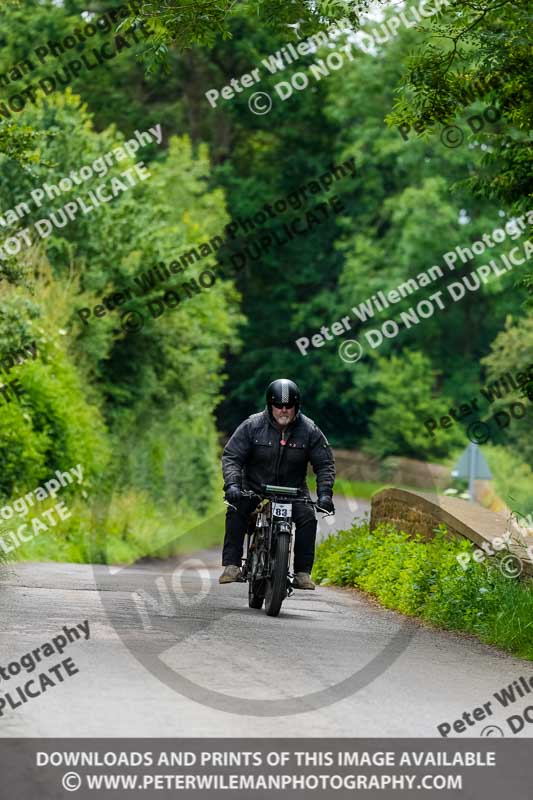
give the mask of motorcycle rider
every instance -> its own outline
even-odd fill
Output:
[[[266,390],[266,408],[261,412],[252,415],[239,425],[225,446],[222,458],[225,496],[228,502],[235,506],[236,510],[228,506],[222,560],[224,570],[219,579],[219,583],[230,583],[241,579],[241,564],[244,540],[250,515],[257,507],[257,499],[242,496],[242,488],[260,492],[262,483],[302,488],[304,496],[310,497],[306,481],[308,462],[312,465],[317,478],[318,505],[326,511],[335,512],[332,497],[335,478],[334,456],[325,435],[311,419],[300,412],[300,390],[292,380],[279,379],[272,382]],[[315,589],[310,573],[313,565],[317,522],[313,507],[302,503],[293,503],[293,518],[296,528],[294,555],[294,588]]]

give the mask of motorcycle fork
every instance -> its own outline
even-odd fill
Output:
[[[292,584],[292,579],[295,575],[290,571],[291,567],[291,563],[292,551],[294,539],[294,524],[291,520],[291,528],[289,542],[289,551],[287,573],[287,596],[290,597],[294,594],[294,590]]]
[[[291,597],[294,592],[292,585],[292,578],[294,577],[290,570],[293,542],[294,532],[293,534],[294,526],[291,519],[289,537],[289,548],[287,570],[287,597]],[[276,522],[272,519],[269,531],[270,535],[269,548],[269,577],[270,575],[270,561],[272,553],[272,544],[275,538],[277,538],[278,533],[277,529],[282,527],[282,524]],[[276,528],[275,536],[274,533],[274,529]]]

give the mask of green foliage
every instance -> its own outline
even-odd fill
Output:
[[[301,184],[303,175],[311,177],[353,155],[356,161],[356,173],[330,189],[341,197],[346,209],[333,223],[250,264],[239,284],[249,322],[241,335],[255,344],[230,364],[229,396],[221,411],[221,419],[228,433],[261,398],[263,385],[278,374],[293,375],[304,388],[304,411],[317,421],[336,445],[356,448],[372,437],[369,424],[379,407],[377,387],[383,400],[388,377],[380,374],[391,354],[403,359],[403,350],[420,352],[437,378],[428,385],[399,387],[403,397],[415,397],[421,410],[464,402],[477,393],[482,376],[479,363],[510,310],[520,308],[520,292],[513,292],[512,280],[502,278],[408,330],[403,325],[396,340],[385,340],[379,352],[383,359],[365,358],[355,365],[343,363],[338,354],[341,336],[302,357],[293,343],[301,336],[309,336],[348,314],[353,328],[345,334],[364,343],[363,332],[402,312],[465,271],[487,262],[484,254],[453,274],[443,263],[443,253],[477,239],[500,223],[499,206],[476,199],[464,188],[451,193],[449,186],[471,172],[477,153],[465,147],[450,151],[437,139],[404,141],[398,131],[386,127],[383,117],[394,102],[394,89],[401,77],[403,60],[422,41],[418,31],[401,29],[397,38],[378,49],[378,58],[354,50],[354,61],[346,62],[342,69],[272,109],[270,127],[257,132],[257,123],[239,100],[220,109],[235,138],[232,163],[225,162],[217,174],[227,188],[229,207],[233,218],[251,217],[265,200],[279,197]],[[433,457],[450,456],[458,442],[457,430],[441,432],[431,440],[420,423],[420,435],[415,438],[414,423],[404,432],[394,416],[387,442],[378,442],[378,451]],[[380,313],[366,324],[359,324],[351,309],[381,290],[385,293],[434,265],[443,266],[443,278]],[[243,23],[240,33],[245,43],[215,49],[211,60],[227,66],[227,72],[234,75],[283,43],[267,44],[264,32],[258,33]],[[278,171],[288,153],[292,154],[290,170]],[[507,250],[505,245],[491,250],[491,257]],[[376,23],[364,22],[364,30],[371,30]],[[210,85],[223,85],[223,75]]]
[[[533,316],[529,315],[517,320],[510,315],[505,322],[505,326],[492,343],[490,353],[481,361],[487,368],[489,380],[496,381],[500,376],[510,372],[515,378],[518,372],[526,372],[533,364]],[[520,473],[524,473],[517,463],[517,456],[529,465],[533,465],[533,435],[532,394],[530,388],[533,383],[529,383],[523,390],[514,390],[505,395],[505,399],[495,401],[492,406],[493,412],[507,407],[514,402],[521,402],[527,409],[526,415],[502,431],[498,442],[511,447],[511,451],[505,461],[508,465],[514,461],[514,468],[511,474],[515,474],[515,468]],[[527,467],[525,472],[531,475],[531,471]],[[532,483],[529,487],[530,497]],[[524,483],[521,494],[526,487]]]
[[[443,32],[440,39],[402,25],[395,39],[377,46],[375,56],[355,49],[341,70],[280,102],[273,86],[329,52],[309,54],[277,75],[266,75],[261,59],[345,16],[369,32],[377,23],[359,16],[364,2],[259,0],[188,3],[172,0],[164,5],[147,3],[124,26],[144,20],[153,37],[92,71],[82,70],[72,87],[0,124],[2,209],[12,208],[44,181],[53,182],[124,142],[135,131],[162,124],[164,140],[138,152],[152,178],[42,240],[38,253],[27,252],[2,263],[0,355],[35,337],[42,351],[37,361],[16,369],[29,394],[19,403],[3,407],[0,419],[0,490],[7,499],[16,488],[30,490],[49,472],[82,460],[94,484],[95,504],[113,486],[107,520],[101,529],[78,510],[63,551],[58,541],[49,552],[87,559],[91,542],[99,560],[131,558],[149,552],[150,524],[170,534],[173,522],[158,519],[159,509],[196,523],[220,493],[217,428],[228,433],[247,415],[263,405],[264,385],[279,375],[293,376],[303,387],[305,412],[315,419],[335,445],[370,448],[375,453],[447,458],[460,441],[459,426],[427,437],[422,421],[476,395],[484,378],[482,360],[509,316],[520,317],[526,293],[507,276],[384,343],[377,358],[366,357],[353,366],[338,358],[339,337],[302,357],[293,342],[330,325],[377,291],[386,291],[443,260],[441,255],[461,243],[464,247],[495,227],[524,201],[529,158],[524,136],[529,89],[525,88],[524,3],[496,5],[476,23],[466,47],[459,41],[453,64],[444,72],[453,47],[449,39],[483,12],[455,2],[423,26]],[[130,285],[139,274],[222,232],[231,219],[252,217],[262,208],[353,155],[357,173],[271,224],[274,228],[337,194],[346,210],[305,236],[251,259],[234,284],[223,280],[158,319],[148,319],[141,333],[125,335],[116,310],[85,327],[74,312]],[[383,121],[404,86],[397,108],[413,123],[418,112],[450,121],[461,107],[463,89],[493,73],[504,77],[472,109],[494,101],[505,113],[484,151],[480,144],[449,150],[434,136],[404,138]],[[69,0],[63,4],[28,0],[3,4],[0,74],[50,40],[61,41],[88,14],[99,15],[118,4],[104,0],[88,12],[86,0]],[[520,497],[526,497],[531,449],[523,420],[505,441],[507,454],[495,457],[497,479],[507,492],[505,470],[519,477]],[[260,66],[263,82],[212,109],[205,98],[205,91]],[[85,44],[39,66],[23,83],[36,81],[114,35],[104,31]],[[265,89],[276,99],[268,117],[256,117],[247,107],[250,92]],[[367,323],[374,328],[422,298],[420,291]],[[60,208],[72,197],[63,195],[30,212],[26,225]],[[527,340],[526,324],[511,335],[497,367]],[[489,260],[485,253],[436,282],[432,290]],[[363,338],[365,329],[351,313],[352,329],[345,338]],[[141,298],[143,303],[180,284],[179,278]],[[132,165],[130,160],[113,165],[104,182]],[[186,271],[188,281],[213,262],[208,259]],[[22,82],[2,87],[3,98],[15,92]],[[104,181],[96,177],[81,187],[86,192]],[[140,532],[134,522],[136,511],[148,526]],[[507,249],[507,243],[490,250],[491,259]],[[402,74],[413,56],[411,82]],[[147,314],[138,297],[130,306]],[[234,247],[248,244],[244,235]]]
[[[220,504],[212,504],[203,515],[191,510],[186,503],[156,504],[148,493],[131,489],[110,494],[103,518],[94,509],[102,504],[102,497],[75,494],[72,501],[66,496],[67,506],[71,516],[45,532],[41,532],[6,557],[6,561],[53,561],[77,563],[129,564],[146,557],[165,558],[221,544],[223,537],[223,516],[220,511]],[[24,521],[30,520],[57,501],[44,501]],[[14,529],[21,523],[20,519],[15,525],[3,524],[4,529]],[[8,536],[6,542],[9,548],[12,541]],[[62,491],[59,499],[64,499]]]
[[[199,238],[179,215],[188,206],[191,218],[217,217],[207,235],[221,233],[224,202],[211,191],[214,186],[225,193],[228,219],[253,216],[263,206],[354,154],[357,173],[329,190],[341,196],[348,213],[248,264],[237,280],[248,322],[238,332],[249,346],[227,360],[226,397],[218,413],[219,425],[228,433],[261,402],[264,386],[278,374],[292,374],[306,391],[304,411],[320,423],[335,444],[356,447],[370,437],[370,421],[379,407],[375,398],[382,364],[405,348],[423,354],[439,377],[426,399],[440,396],[464,403],[477,391],[481,377],[479,363],[508,313],[519,313],[522,297],[505,277],[385,343],[379,352],[387,358],[346,365],[337,355],[338,340],[302,358],[293,341],[330,324],[378,290],[386,291],[434,264],[442,264],[442,255],[459,243],[466,245],[498,224],[499,207],[461,188],[450,193],[449,186],[471,174],[482,153],[479,148],[446,149],[436,136],[427,141],[406,141],[384,123],[409,54],[423,46],[426,37],[419,30],[400,28],[397,38],[377,47],[377,57],[353,49],[354,57],[342,69],[282,103],[275,103],[266,124],[249,112],[246,92],[212,110],[202,93],[260,64],[262,58],[297,38],[291,25],[298,15],[316,24],[320,8],[305,11],[296,4],[177,5],[172,3],[164,9],[145,6],[140,14],[154,17],[168,43],[169,75],[144,77],[132,49],[93,73],[82,73],[74,86],[94,114],[94,123],[74,108],[79,101],[55,98],[43,120],[48,142],[41,154],[55,164],[58,175],[98,156],[120,139],[107,124],[114,119],[124,131],[162,121],[163,130],[191,130],[193,143],[208,142],[213,169],[205,165],[204,177],[181,190],[181,171],[191,177],[183,137],[167,160],[155,148],[148,152],[154,177],[143,187],[116,200],[117,213],[108,208],[97,210],[48,242],[50,257],[61,272],[68,267],[74,238],[79,258],[91,266],[82,279],[83,288],[95,293],[94,303],[113,283],[124,283],[141,269]],[[56,8],[34,8],[31,25],[44,27],[58,37],[66,32],[63,10]],[[106,319],[89,335],[81,329],[86,355],[106,360],[109,332]],[[450,455],[455,445],[453,431],[433,451],[414,441],[410,431],[404,454]],[[28,186],[6,171],[9,205],[21,199]],[[181,54],[180,45],[202,40],[212,13],[211,41]],[[172,203],[160,202],[161,196],[178,204],[178,214],[163,227],[160,223]],[[20,117],[42,128],[41,115],[29,107]],[[392,307],[395,314],[422,298],[422,291]],[[265,75],[260,86],[270,92],[281,77]],[[10,40],[5,59],[27,55]],[[217,35],[218,23],[230,31],[232,40]],[[327,51],[300,60],[303,69]],[[482,255],[464,269],[487,263]],[[83,7],[75,0],[68,9],[72,14]],[[364,19],[363,29],[370,31],[377,23]],[[115,370],[119,360],[114,356],[107,363]],[[157,231],[151,242],[147,241],[146,230]],[[361,327],[352,319],[354,339]],[[117,396],[115,380],[110,382],[112,397]],[[43,166],[35,181],[48,174]],[[284,215],[283,222],[303,212]],[[46,213],[60,204],[48,203]],[[124,241],[133,244],[126,255]],[[305,25],[296,33],[304,39]],[[130,357],[129,347],[119,352]]]
[[[145,303],[191,279],[210,265],[208,261],[188,267],[183,275],[129,303],[147,317],[143,331],[127,335],[119,328],[117,311],[84,327],[75,314],[76,308],[95,305],[106,294],[134,285],[134,278],[160,260],[168,263],[196,244],[219,234],[228,221],[221,189],[210,189],[210,159],[205,145],[194,152],[188,137],[170,138],[167,151],[149,164],[151,177],[106,205],[58,230],[37,249],[26,250],[17,260],[21,279],[0,284],[4,311],[3,321],[5,353],[32,336],[38,341],[39,359],[16,369],[26,393],[20,405],[10,404],[0,423],[3,448],[1,492],[8,498],[15,490],[30,489],[53,470],[83,463],[89,486],[98,494],[116,486],[112,502],[120,509],[122,496],[129,497],[128,513],[152,521],[156,519],[155,503],[181,518],[184,527],[199,521],[220,494],[217,440],[214,413],[223,379],[223,352],[237,344],[235,329],[241,318],[236,307],[238,296],[229,281],[217,280],[209,290],[187,299],[160,319],[151,319]],[[27,111],[27,118],[44,130],[41,161],[30,176],[11,160],[0,165],[7,179],[4,202],[8,208],[26,197],[32,187],[50,178],[44,164],[53,162],[58,177],[91,162],[125,140],[114,127],[97,134],[87,111],[74,94],[68,92]],[[132,533],[128,522],[124,538],[112,525],[107,539],[105,530],[87,530],[84,515],[77,515],[65,540],[66,550],[50,542],[32,542],[27,551],[39,556],[44,552],[78,560],[89,557],[88,541],[96,534],[95,556],[99,561],[131,559],[147,552],[150,537],[147,531]],[[67,199],[62,195],[29,212],[27,225],[61,207]],[[111,169],[105,180],[132,165],[124,160]],[[157,524],[167,533],[177,527],[159,518]],[[98,178],[83,185],[84,192],[103,180]],[[109,519],[120,514],[111,508]],[[150,536],[154,547],[161,539]]]
[[[65,330],[61,328],[58,319],[65,308],[65,294],[54,281],[47,266],[36,257],[42,271],[37,281],[38,292],[32,297],[28,297],[26,287],[0,284],[0,296],[2,300],[4,337],[3,356],[12,349],[19,349],[22,343],[33,340],[37,351],[35,359],[29,357],[23,364],[14,366],[5,376],[5,381],[18,379],[25,395],[3,406],[0,418],[0,451],[2,455],[0,493],[6,497],[26,489],[33,489],[39,482],[56,469],[67,469],[81,462],[89,483],[104,469],[109,457],[109,446],[101,413],[91,402],[91,390],[78,370],[73,357],[69,353]]]
[[[530,178],[533,164],[530,133],[533,105],[533,92],[528,78],[531,46],[531,4],[525,0],[501,3],[488,0],[470,5],[454,0],[425,26],[426,37],[407,62],[408,69],[400,84],[394,110],[387,118],[390,125],[420,122],[430,131],[436,122],[450,123],[474,97],[483,98],[484,106],[493,105],[501,112],[498,124],[486,132],[470,134],[470,148],[483,148],[484,154],[475,168],[462,178],[461,184],[477,197],[494,199],[519,212],[528,209],[532,195]]]
[[[35,148],[40,138],[40,134],[28,125],[20,125],[10,120],[3,120],[0,124],[0,153],[4,154],[16,162],[21,166],[27,167],[38,162],[39,158]]]
[[[481,169],[467,179],[466,184],[477,196],[491,197],[525,210],[531,193],[530,180],[532,161],[528,131],[530,126],[533,94],[527,77],[531,46],[527,23],[531,20],[531,7],[527,0],[500,3],[489,0],[469,5],[457,0],[453,0],[425,26],[426,35],[420,46],[410,59],[393,114],[388,118],[391,125],[419,121],[431,127],[436,121],[450,122],[469,101],[464,99],[472,92],[500,109],[502,117],[496,129],[481,137],[489,146]]]
[[[237,17],[245,16],[255,21],[257,25],[265,25],[277,33],[291,33],[291,26],[297,26],[302,37],[312,34],[322,25],[345,16],[357,27],[358,17],[353,4],[339,0],[323,0],[315,5],[302,0],[293,0],[289,3],[283,0],[250,0],[237,4],[232,0],[220,0],[215,4],[209,0],[198,0],[194,3],[183,4],[180,0],[170,0],[163,6],[147,2],[125,22],[124,27],[132,26],[142,19],[151,31],[150,46],[145,54],[149,70],[153,71],[158,63],[168,67],[169,48],[172,44],[181,50],[197,45],[212,46],[220,39],[224,40],[233,38],[233,23]],[[358,3],[363,6],[368,4]]]
[[[503,576],[498,567],[498,556],[490,557],[483,564],[470,560],[465,570],[456,559],[462,553],[472,553],[474,548],[469,541],[451,538],[442,526],[431,541],[425,541],[419,536],[411,537],[386,526],[380,526],[373,531],[365,523],[329,537],[318,546],[313,575],[318,582],[357,587],[372,594],[385,606],[428,621],[440,627],[474,634],[483,641],[511,651],[520,657],[533,660],[532,632],[533,628],[533,584],[531,580],[516,582]]]
[[[433,456],[441,457],[447,454],[451,446],[463,444],[464,438],[457,426],[447,430],[437,428],[431,436],[423,423],[430,417],[437,419],[446,414],[453,402],[440,395],[433,396],[436,376],[432,370],[430,360],[421,353],[405,350],[398,356],[393,356],[389,359],[379,359],[378,386],[375,396],[377,407],[370,420],[371,436],[367,445],[370,452],[381,457],[399,454],[421,458]]]

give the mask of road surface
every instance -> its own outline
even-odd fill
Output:
[[[437,735],[436,725],[453,720],[494,698],[492,694],[521,676],[532,676],[532,665],[485,646],[472,639],[425,627],[379,607],[360,592],[320,586],[315,592],[297,592],[285,602],[279,619],[248,609],[246,584],[218,585],[219,553],[205,550],[192,559],[149,563],[124,569],[61,564],[18,564],[0,578],[0,666],[5,666],[61,634],[62,627],[89,621],[90,638],[69,642],[62,656],[44,659],[34,674],[69,656],[79,671],[16,709],[4,708],[0,723],[0,736],[190,736],[412,736],[429,737]],[[494,716],[469,728],[462,736],[478,736],[489,722],[501,726],[512,711],[496,708]],[[351,511],[347,502],[339,502],[335,524],[322,529],[322,536],[344,524]],[[24,672],[16,680],[0,680],[0,695],[31,678]],[[355,513],[364,513],[369,507],[361,502]]]

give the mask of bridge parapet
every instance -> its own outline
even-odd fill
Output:
[[[522,560],[525,573],[533,577],[533,564],[527,553],[533,554],[533,536],[524,537],[515,523],[503,514],[490,511],[461,499],[428,493],[403,490],[394,488],[383,490],[374,495],[372,499],[370,522],[371,531],[380,523],[388,523],[410,535],[419,534],[428,541],[433,537],[435,528],[440,524],[445,524],[451,535],[468,539],[481,549],[486,542],[492,547],[493,539],[502,538],[506,533],[511,533],[510,550]]]

